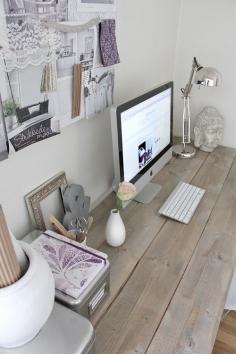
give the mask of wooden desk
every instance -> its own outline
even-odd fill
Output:
[[[154,178],[155,182],[160,183],[163,187],[160,193],[151,204],[144,205],[133,202],[122,212],[127,231],[127,240],[121,248],[111,248],[104,241],[104,228],[110,209],[115,206],[114,196],[110,195],[94,212],[94,226],[88,238],[88,244],[99,248],[108,254],[111,262],[111,292],[92,320],[96,328],[96,354],[127,354],[136,353],[159,354],[211,354],[220,321],[228,288],[233,274],[236,256],[236,150],[228,148],[220,147],[210,154],[199,151],[196,157],[190,160],[174,159]],[[189,224],[185,225],[160,216],[157,211],[180,179],[206,189],[205,195]]]

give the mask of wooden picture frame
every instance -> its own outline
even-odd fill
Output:
[[[28,209],[33,226],[37,229],[44,231],[46,230],[46,224],[44,219],[43,212],[41,206],[41,202],[49,196],[54,192],[59,189],[61,196],[61,191],[66,187],[67,183],[65,172],[61,172],[56,175],[36,188],[25,196],[25,199]]]

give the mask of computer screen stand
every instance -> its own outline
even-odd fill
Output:
[[[150,203],[156,196],[160,191],[162,187],[158,184],[150,182],[141,190],[141,191],[135,198],[136,201],[141,203],[146,204]]]

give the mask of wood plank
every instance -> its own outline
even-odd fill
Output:
[[[161,199],[164,200],[168,194],[181,179],[186,182],[190,182],[209,154],[199,151],[198,152],[195,158],[191,160],[182,160],[174,158],[155,176],[154,175],[153,181],[162,185],[165,184],[160,194],[155,198],[154,205],[155,207],[155,202]],[[91,213],[94,219],[93,225],[88,235],[87,240],[88,245],[95,248],[99,248],[104,242],[105,238],[105,226],[111,209],[116,207],[115,193],[111,193],[107,198],[94,209]],[[135,214],[135,209],[142,207],[142,211],[146,209],[146,205],[142,205],[136,202],[132,202],[122,213],[122,217],[125,222],[129,220],[131,216]],[[152,205],[150,209],[154,206]]]
[[[154,338],[146,354],[152,354],[156,353],[169,354],[177,353],[186,354],[211,354],[223,310],[228,288],[230,284],[235,265],[236,257],[236,193],[236,160],[234,163],[215,207],[204,232],[186,272]]]
[[[113,353],[145,353],[150,341],[156,330],[162,318],[190,260],[194,250],[200,238],[218,196],[221,190],[229,169],[235,156],[235,152],[220,147],[213,153],[209,155],[195,177],[192,183],[207,189],[205,196],[188,226],[170,220],[165,223],[152,244],[136,268],[132,276],[118,297],[97,327],[96,353],[108,354]],[[183,160],[178,160],[175,162],[181,164]],[[115,272],[112,276],[116,276]]]
[[[123,246],[117,248],[113,248],[104,243],[99,249],[108,254],[111,265],[111,287],[109,296],[95,313],[92,319],[92,323],[96,325],[124,285],[139,261],[155,237],[166,221],[166,219],[158,214],[158,210],[172,190],[177,184],[179,180],[190,181],[199,169],[209,154],[199,152],[196,159],[190,161],[173,159],[153,180],[162,185],[162,190],[154,200],[150,204],[146,205],[132,202],[126,209],[122,211],[122,216],[126,227],[127,235],[127,239]],[[104,208],[99,218],[99,231],[104,239],[104,231],[109,211]]]
[[[212,354],[236,354],[236,312],[234,311],[230,311],[230,313],[225,317],[223,319],[220,325],[219,331],[218,332],[217,337]]]

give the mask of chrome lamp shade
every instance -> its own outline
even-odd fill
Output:
[[[221,82],[221,76],[219,72],[214,68],[208,67],[203,67],[196,71],[195,78],[194,80],[195,84],[201,85],[209,87],[219,86]]]
[[[197,150],[191,145],[191,134],[190,99],[190,94],[193,84],[193,83],[204,86],[208,87],[212,87],[217,86],[221,83],[221,74],[214,68],[208,67],[204,67],[198,64],[196,57],[194,57],[193,60],[192,69],[190,75],[189,80],[185,87],[181,89],[184,105],[182,123],[182,143],[177,145],[173,146],[173,155],[178,157],[185,158],[190,158],[194,156]]]

